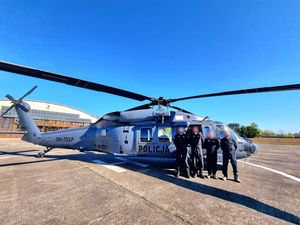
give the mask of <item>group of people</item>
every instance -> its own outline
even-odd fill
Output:
[[[203,153],[202,148],[206,149],[207,163],[207,169],[208,173],[207,178],[211,178],[218,179],[216,175],[217,171],[217,150],[221,147],[223,154],[223,163],[222,170],[223,176],[222,180],[228,180],[228,164],[230,160],[233,170],[234,180],[239,183],[241,182],[238,176],[237,162],[236,157],[236,153],[237,145],[235,140],[231,138],[231,133],[228,129],[224,131],[224,137],[219,141],[215,136],[214,131],[209,131],[206,138],[201,133],[198,126],[193,126],[188,134],[186,132],[184,127],[180,127],[177,129],[177,133],[174,138],[174,143],[176,147],[176,165],[175,176],[178,177],[182,171],[187,178],[199,176],[201,178],[205,178],[203,171],[204,167]],[[191,155],[188,154],[188,145],[191,149]]]

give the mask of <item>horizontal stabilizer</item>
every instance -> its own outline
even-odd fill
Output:
[[[25,134],[28,132],[24,131],[0,131],[0,134]]]

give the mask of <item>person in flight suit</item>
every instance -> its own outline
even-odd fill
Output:
[[[222,170],[224,177],[221,179],[226,180],[228,179],[228,174],[227,172],[228,168],[228,164],[229,160],[230,160],[233,170],[234,176],[234,180],[239,183],[241,183],[240,179],[238,177],[237,161],[236,156],[236,152],[237,146],[236,141],[231,138],[231,134],[229,130],[225,130],[224,133],[224,138],[221,139],[221,143],[220,143],[222,151],[223,151],[223,166]]]
[[[190,174],[188,162],[187,148],[188,144],[188,140],[187,136],[185,132],[185,128],[184,127],[180,127],[177,129],[177,133],[174,138],[174,143],[176,147],[176,165],[175,176],[178,177],[180,173],[180,171],[185,171],[185,174],[187,178],[190,178]]]
[[[207,162],[208,176],[206,177],[210,178],[212,174],[212,178],[217,179],[216,175],[217,169],[217,150],[219,149],[220,145],[218,139],[215,138],[215,135],[213,131],[209,131],[207,137],[208,138],[205,138],[203,147],[206,149],[207,153]]]
[[[193,128],[192,126],[192,131],[189,137],[189,143],[191,147],[191,173],[192,177],[195,177],[197,174],[200,178],[204,178],[203,171],[204,166],[203,161],[203,155],[202,148],[203,140],[204,140],[203,136],[199,131],[199,127],[195,126]]]

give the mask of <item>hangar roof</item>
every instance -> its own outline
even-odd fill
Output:
[[[50,117],[57,118],[57,120],[65,120],[71,121],[75,119],[71,119],[76,117],[78,118],[74,120],[80,120],[78,121],[86,122],[90,121],[92,123],[96,122],[98,118],[88,113],[81,110],[70,107],[65,105],[43,101],[29,100],[24,101],[29,104],[34,115],[32,116],[36,119],[43,119],[38,117],[40,116],[38,115],[43,114]],[[2,111],[2,108],[6,108],[10,106],[11,102],[8,100],[0,100],[0,111]],[[15,117],[15,112],[12,110],[11,113],[6,115]]]

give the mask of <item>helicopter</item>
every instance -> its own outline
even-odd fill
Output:
[[[258,145],[253,142],[249,139],[242,137],[232,130],[224,123],[211,120],[207,117],[202,117],[181,108],[174,106],[173,103],[180,101],[192,99],[232,95],[248,94],[296,90],[300,90],[300,84],[296,84],[277,86],[246,89],[213,93],[170,99],[162,97],[156,98],[117,88],[93,82],[79,79],[72,77],[6,62],[0,61],[0,70],[21,75],[47,80],[81,88],[107,93],[143,102],[148,100],[148,103],[122,111],[112,112],[104,115],[94,123],[88,126],[44,132],[41,133],[30,114],[30,105],[23,100],[34,91],[38,86],[35,86],[19,99],[16,99],[10,95],[5,96],[13,103],[6,111],[2,113],[1,117],[5,115],[11,109],[15,108],[19,119],[19,124],[23,133],[22,140],[45,147],[44,151],[38,153],[36,157],[42,157],[51,150],[57,148],[63,148],[84,151],[98,151],[111,154],[120,157],[126,157],[135,160],[145,162],[156,162],[160,163],[169,162],[175,162],[175,154],[176,148],[172,141],[178,127],[185,127],[188,131],[192,126],[197,126],[205,137],[209,131],[213,131],[218,139],[223,138],[224,130],[230,130],[232,138],[237,142],[237,149],[236,153],[238,159],[245,158],[257,153],[259,149]],[[218,151],[218,161],[222,161],[222,152],[220,148]]]

